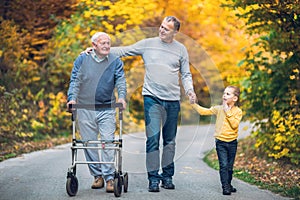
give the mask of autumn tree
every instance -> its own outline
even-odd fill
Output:
[[[299,108],[300,92],[300,81],[299,77],[300,63],[300,39],[299,35],[300,29],[300,2],[296,0],[258,1],[242,0],[236,0],[230,5],[234,9],[240,11],[239,17],[247,20],[246,26],[249,33],[253,35],[259,36],[246,53],[246,57],[240,64],[246,66],[249,76],[243,79],[242,83],[243,87],[242,97],[246,100],[247,114],[252,120],[256,122],[257,129],[254,133],[256,140],[256,147],[270,157],[279,158],[286,158],[293,163],[299,164],[300,156],[300,134],[299,130],[300,120]]]
[[[49,82],[48,77],[52,76],[48,72],[46,67],[47,59],[46,61],[47,50],[52,47],[48,45],[48,40],[53,36],[53,30],[57,24],[57,20],[68,18],[73,11],[76,2],[72,0],[67,1],[47,0],[36,1],[37,0],[5,0],[0,2],[0,9],[1,13],[0,22],[0,47],[0,114],[1,118],[0,127],[0,141],[2,150],[2,145],[13,146],[17,150],[18,146],[13,144],[20,142],[43,138],[52,135],[58,135],[66,124],[61,120],[64,116],[61,101],[65,98],[60,93],[54,90],[55,86]],[[39,122],[35,119],[41,119]]]
[[[39,90],[38,85],[43,86],[50,85],[46,82],[40,81],[41,79],[45,80],[47,77],[47,70],[43,67],[46,62],[47,49],[52,47],[48,47],[48,40],[53,36],[53,30],[57,24],[57,20],[69,17],[74,10],[76,0],[63,1],[47,0],[38,1],[30,0],[32,1],[20,0],[12,0],[8,1],[2,1],[1,4],[2,16],[4,21],[11,20],[18,28],[16,31],[17,33],[7,36],[17,41],[19,40],[23,41],[22,46],[14,46],[14,54],[20,51],[19,56],[20,54],[21,59],[19,59],[21,63],[13,68],[17,68],[23,75],[16,77],[17,73],[9,74],[9,71],[3,72],[6,77],[9,76],[14,79],[16,83],[24,86],[24,82],[32,91]],[[5,47],[3,58],[7,61],[9,50]],[[6,67],[10,68],[7,64],[3,63]],[[15,34],[19,34],[17,38]],[[15,79],[19,77],[19,81]]]

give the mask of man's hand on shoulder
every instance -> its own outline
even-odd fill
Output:
[[[92,52],[93,48],[92,47],[88,47],[88,48],[80,53],[80,55],[86,53],[84,54],[88,55]]]

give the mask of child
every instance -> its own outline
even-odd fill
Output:
[[[214,106],[208,109],[200,106],[197,104],[192,104],[192,107],[201,115],[216,115],[216,129],[214,134],[216,143],[216,149],[218,157],[220,170],[219,170],[222,187],[223,191],[223,195],[229,195],[233,192],[236,192],[236,190],[231,184],[232,177],[233,171],[233,167],[237,149],[237,144],[238,130],[239,124],[242,118],[242,110],[237,106],[239,99],[240,91],[238,87],[234,86],[229,86],[225,88],[223,95],[223,105]]]

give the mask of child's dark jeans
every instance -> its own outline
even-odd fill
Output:
[[[226,185],[231,185],[232,176],[233,172],[233,167],[237,149],[237,140],[234,140],[230,142],[226,142],[216,139],[216,149],[218,157],[220,170],[219,169],[221,183],[223,187]]]

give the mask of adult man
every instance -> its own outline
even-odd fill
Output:
[[[181,78],[185,91],[189,98],[190,102],[195,102],[196,98],[193,87],[192,77],[190,71],[188,53],[184,45],[173,39],[180,28],[180,22],[175,16],[169,16],[164,18],[159,29],[159,37],[150,38],[144,39],[132,45],[123,47],[111,47],[111,53],[120,56],[133,56],[138,55],[142,56],[145,66],[145,74],[142,94],[144,98],[144,108],[146,132],[147,139],[146,144],[146,165],[148,174],[149,186],[149,192],[159,192],[159,185],[161,179],[162,187],[166,189],[175,189],[172,179],[174,171],[175,141],[177,130],[178,115],[180,111],[180,98],[179,73],[181,74]],[[161,131],[162,126],[163,150],[161,163],[162,167],[162,174],[159,174],[160,164],[159,142]]]
[[[117,88],[118,92],[118,102],[122,103],[125,110],[126,106],[126,82],[123,67],[123,62],[117,57],[110,53],[111,40],[108,34],[101,32],[97,32],[91,38],[93,49],[89,55],[85,54],[82,54],[78,56],[74,63],[70,80],[70,85],[68,91],[68,101],[67,105],[76,103],[83,104],[110,104],[116,102],[116,98],[114,94],[114,89]],[[110,109],[90,110],[78,110],[77,112],[79,129],[82,140],[86,141],[93,140],[98,140],[98,134],[100,131],[101,139],[110,141],[114,139],[114,134],[116,127],[115,115],[116,113],[114,108],[108,108]],[[95,189],[104,187],[104,178],[106,182],[106,192],[114,192],[114,166],[111,164],[89,164],[90,174],[95,178],[91,188]],[[99,162],[98,149],[86,149],[85,152],[86,160]],[[102,150],[101,155],[103,162],[112,162],[114,159],[114,150]],[[88,145],[93,146],[93,144]]]

